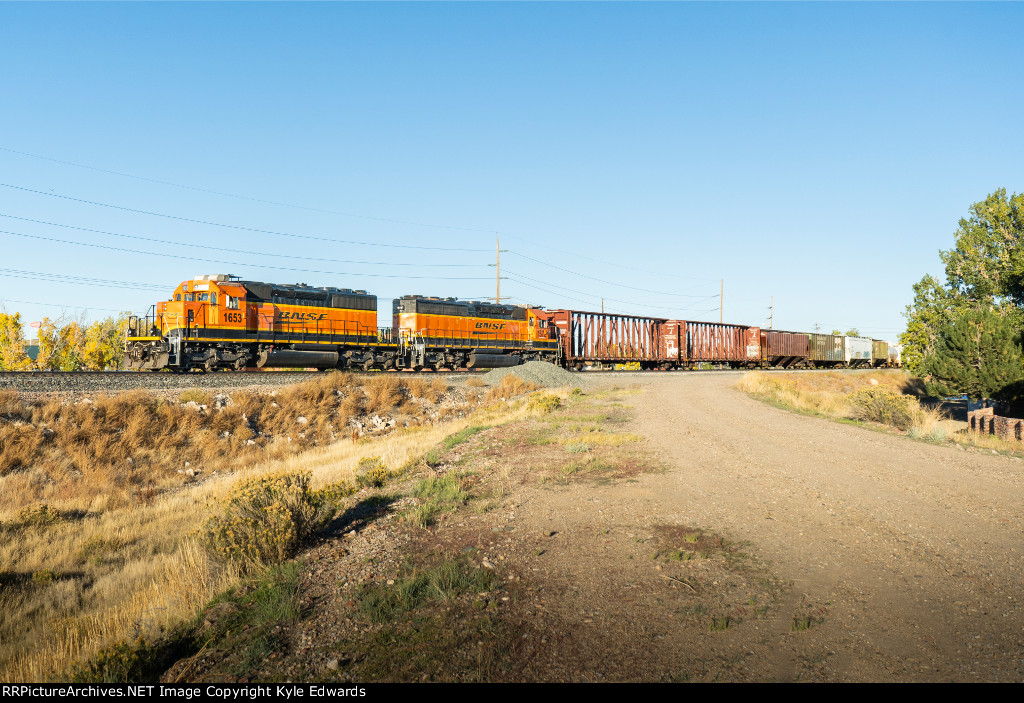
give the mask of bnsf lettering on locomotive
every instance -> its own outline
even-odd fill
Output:
[[[327,313],[318,314],[316,313],[292,312],[288,311],[281,311],[279,319],[284,320],[301,320],[312,321],[323,320],[327,318]]]
[[[499,330],[503,327],[505,323],[497,323],[477,322],[475,326],[478,329],[484,329]]]

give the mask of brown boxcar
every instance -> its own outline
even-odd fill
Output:
[[[806,364],[809,358],[808,337],[807,333],[795,333],[770,330],[761,330],[761,353],[762,361],[765,365],[787,367]]]
[[[686,321],[687,362],[691,364],[704,363],[727,363],[733,366],[737,366],[757,363],[759,346],[757,342],[759,329],[740,325]]]
[[[562,354],[566,364],[580,369],[586,363],[600,362],[607,363],[622,363],[639,362],[644,367],[652,367],[668,361],[663,354],[663,344],[662,333],[665,319],[567,310],[550,311],[550,320],[558,328],[563,347]]]
[[[872,340],[872,366],[877,367],[885,366],[889,363],[888,344],[887,342],[878,340]]]
[[[815,333],[809,333],[809,354],[812,365],[819,367],[828,367],[845,365],[845,349],[842,335],[835,335]]]

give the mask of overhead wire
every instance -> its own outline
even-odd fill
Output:
[[[504,273],[538,283],[541,283],[552,287],[587,296],[593,295],[585,291],[582,291],[562,286],[545,281],[539,281],[530,277],[518,273],[505,270]],[[644,307],[666,310],[673,310],[686,309],[702,301],[719,296],[715,295],[713,296],[705,296],[700,300],[694,301],[688,305],[676,306],[647,305]],[[626,301],[619,299],[598,295],[591,296],[596,299],[602,298],[605,300],[627,305],[640,305],[632,301]]]
[[[6,183],[0,183],[0,186],[24,192],[128,212],[192,223],[243,231],[279,236],[340,244],[434,251],[459,252],[490,252],[490,249],[479,249],[460,247],[439,247],[346,240],[262,229],[225,223],[220,223],[134,208],[69,196],[52,192],[47,192]]]
[[[68,308],[82,310],[100,310],[108,312],[128,312],[122,309],[115,309],[92,306],[80,306],[52,303],[48,303],[37,301],[29,301],[10,298],[0,297],[0,307],[7,303],[16,303],[49,307],[55,307]]]
[[[175,241],[173,245],[233,253],[303,260],[364,265],[432,267],[449,267],[480,268],[480,264],[458,264],[452,263],[436,264],[432,263],[384,262],[337,259],[318,257],[311,257],[265,252],[257,252],[213,246],[209,245]],[[169,244],[168,240],[113,232],[16,216],[5,213],[0,213],[1,217],[27,222],[76,230],[80,231],[160,244]]]
[[[549,245],[532,241],[513,232],[514,233],[503,233],[503,236],[509,237],[513,239],[518,239],[534,246],[544,248],[552,251],[620,269],[624,268],[643,273],[676,279],[700,280],[713,281],[720,278],[697,277],[681,275],[676,273],[671,273],[659,272],[633,266],[620,262],[614,263],[588,256],[579,253],[556,248]]]
[[[83,164],[67,160],[63,160],[0,146],[1,151],[37,159],[146,182],[252,202],[359,219],[387,222],[412,226],[483,233],[495,233],[501,228],[486,228],[445,225],[404,220],[306,206],[274,200],[257,198],[142,176]],[[676,279],[683,278],[690,280],[716,280],[712,278],[681,276],[677,271],[670,274],[628,265],[619,262],[614,264],[575,252],[559,249],[546,244],[536,242],[513,232],[507,232],[503,235],[532,245],[574,257],[620,268],[626,268],[644,273]]]
[[[45,272],[28,271],[15,269],[0,268],[0,276],[14,278],[81,285],[109,288],[122,288],[136,290],[153,290],[166,291],[169,287],[157,284],[115,280],[101,279]]]
[[[253,202],[353,218],[440,229],[479,232],[493,232],[493,229],[486,229],[409,221],[313,207],[278,201],[258,198],[193,186],[101,168],[12,149],[0,146],[0,151],[16,154],[60,164],[67,165],[126,178],[236,199]]]
[[[708,295],[702,296],[698,295],[674,293],[649,289],[626,285],[584,274],[549,263],[523,254],[514,250],[508,250],[508,253],[544,266],[573,275],[605,284],[632,290],[660,295],[687,298],[696,298],[705,299],[713,297],[718,297],[719,294]]]
[[[240,268],[250,267],[286,271],[296,273],[308,273],[338,276],[361,276],[365,277],[440,280],[489,280],[489,277],[482,277],[420,276],[401,274],[368,273],[364,272],[357,273],[276,266],[265,264],[232,262],[220,260],[166,253],[138,250],[113,246],[67,240],[4,230],[0,230],[0,234],[51,242],[150,256],[156,256],[223,265]]]

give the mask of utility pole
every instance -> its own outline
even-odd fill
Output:
[[[818,333],[820,329],[820,325],[819,323],[815,323],[814,326],[815,333]]]
[[[723,321],[723,317],[724,295],[724,278],[720,280],[720,323],[724,322]]]
[[[602,296],[601,301],[601,310],[602,316],[604,313],[604,300]]]
[[[500,304],[501,297],[500,296],[500,282],[501,278],[500,273],[500,252],[509,250],[500,250],[500,240],[496,232],[496,260],[495,264],[489,264],[487,265],[496,267],[496,294],[494,298],[495,304]]]
[[[771,297],[770,314],[770,330],[773,329],[773,317],[774,309],[773,296]]]

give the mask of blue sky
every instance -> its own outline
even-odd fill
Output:
[[[942,272],[937,250],[950,247],[958,219],[995,188],[1024,192],[1024,142],[1021,138],[1024,6],[1018,3],[714,4],[7,4],[0,5],[0,300],[29,320],[83,312],[91,319],[121,309],[143,311],[184,279],[200,273],[230,273],[257,280],[362,288],[378,294],[384,314],[394,296],[412,293],[470,298],[493,297],[495,232],[502,238],[502,297],[552,307],[614,311],[684,319],[718,319],[719,278],[725,280],[724,319],[732,323],[765,324],[773,297],[777,329],[857,328],[873,337],[895,339],[915,280]]]

